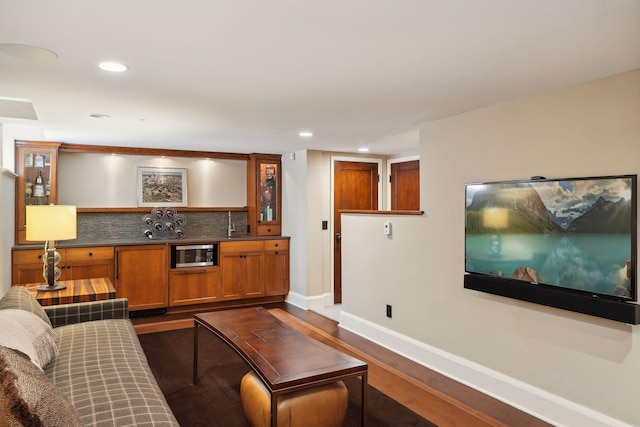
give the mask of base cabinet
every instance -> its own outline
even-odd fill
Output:
[[[264,264],[264,287],[266,296],[281,295],[287,295],[289,291],[289,241],[284,239],[270,240],[265,241]]]
[[[242,242],[222,242],[220,245],[220,265],[222,276],[222,289],[221,298],[225,300],[260,297],[264,295],[263,288],[263,263],[264,241],[244,241]]]
[[[58,281],[69,280],[75,280],[108,277],[113,284],[115,278],[114,249],[111,245],[104,247],[90,247],[58,249],[61,260],[57,265],[61,272]],[[43,265],[44,249],[33,250],[15,250],[12,254],[13,261],[12,274],[12,284],[17,285],[44,282],[43,273]]]
[[[210,267],[208,268],[190,268],[174,269],[169,272],[169,307],[214,302],[220,299],[220,267]]]
[[[169,247],[165,245],[141,245],[139,246],[120,246],[115,248],[116,260],[116,274],[115,285],[117,298],[127,298],[129,302],[129,309],[133,311],[161,308],[166,308],[168,304],[168,281]]]
[[[108,277],[116,290],[116,298],[128,298],[130,311],[158,309],[263,297],[286,296],[289,291],[289,238],[271,238],[264,240],[221,241],[219,245],[219,265],[207,267],[179,268],[170,268],[170,246],[166,244],[81,247],[57,249],[62,259],[57,266],[61,271],[60,281]],[[12,254],[12,285],[43,283],[43,249],[13,249]]]

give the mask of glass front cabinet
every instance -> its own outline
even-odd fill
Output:
[[[16,225],[15,236],[16,244],[35,243],[26,241],[26,205],[44,205],[57,203],[57,187],[56,183],[58,150],[61,143],[16,141],[16,172],[18,176],[16,180]]]
[[[251,154],[247,166],[247,187],[249,236],[276,236],[281,234],[281,155]]]

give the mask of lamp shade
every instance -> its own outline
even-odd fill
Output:
[[[76,206],[64,205],[30,205],[26,207],[26,240],[33,241],[46,241],[67,240],[76,238]]]

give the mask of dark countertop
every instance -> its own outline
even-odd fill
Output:
[[[229,238],[216,236],[207,237],[207,236],[197,238],[177,239],[145,239],[139,238],[128,240],[80,240],[76,239],[67,241],[62,241],[56,242],[56,247],[61,249],[66,248],[90,247],[105,246],[122,246],[145,245],[179,245],[215,243],[235,241],[249,241],[262,240],[285,239],[290,239],[290,236],[259,236],[233,237]],[[43,244],[34,244],[13,246],[12,250],[22,250],[43,249]]]

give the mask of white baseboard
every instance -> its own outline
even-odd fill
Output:
[[[444,375],[556,426],[579,427],[633,427],[628,424],[525,383],[439,349],[348,313],[343,309],[340,314],[339,326],[363,337]]]
[[[313,296],[309,297],[290,291],[285,300],[289,303],[303,309],[307,310],[311,310],[318,309],[333,305],[333,299],[332,294],[328,293],[323,294],[318,296]]]

